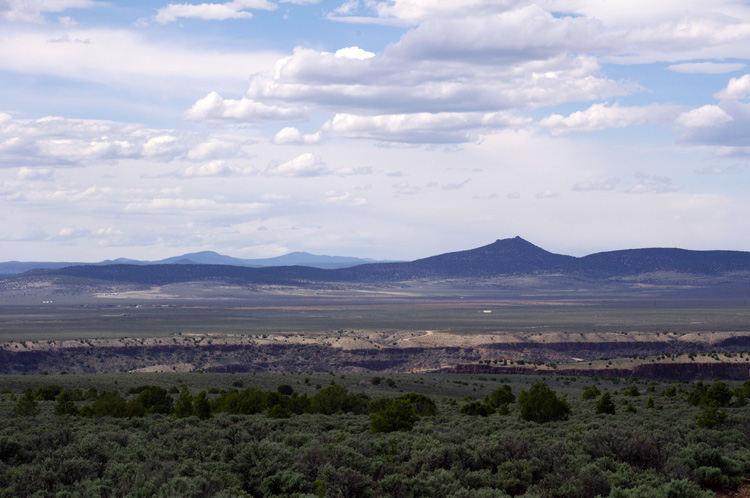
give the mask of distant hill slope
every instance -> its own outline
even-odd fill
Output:
[[[8,262],[0,263],[0,276],[14,275],[36,269],[57,269],[74,266],[103,266],[117,264],[140,265],[178,264],[209,265],[222,265],[256,267],[285,266],[305,266],[331,269],[348,267],[373,262],[375,260],[350,257],[318,255],[302,252],[293,252],[285,255],[272,258],[250,259],[235,258],[210,251],[203,251],[163,259],[156,261],[144,261],[121,258],[94,263],[70,262]]]
[[[579,258],[551,253],[532,244],[519,237],[498,240],[491,244],[474,249],[443,254],[405,263],[373,263],[338,269],[324,269],[305,266],[277,266],[254,268],[224,264],[184,264],[193,261],[189,255],[160,264],[148,265],[91,265],[32,271],[24,274],[24,278],[41,279],[56,276],[66,276],[93,280],[158,285],[181,282],[214,280],[241,284],[273,284],[298,285],[315,282],[394,282],[421,279],[480,279],[507,276],[557,276],[601,280],[614,280],[660,273],[672,273],[704,277],[715,277],[733,274],[750,278],[750,252],[728,251],[695,251],[659,248],[627,250],[599,253]],[[204,258],[227,262],[226,257],[213,253],[195,253]]]
[[[342,270],[341,273],[347,276],[346,280],[365,281],[395,281],[422,278],[487,278],[503,275],[533,275],[565,272],[573,266],[577,258],[571,256],[557,255],[540,248],[519,237],[510,239],[498,240],[491,244],[474,249],[443,254],[421,259],[407,263],[381,263],[362,265]]]
[[[745,272],[750,271],[750,252],[730,251],[693,251],[681,249],[664,248],[622,250],[592,254],[579,259],[578,264],[580,271],[587,276],[602,278],[609,278],[658,272],[673,272],[689,274],[718,276],[735,272]]]
[[[67,267],[55,270],[37,269],[11,278],[40,279],[63,276],[108,282],[128,283],[146,285],[164,285],[183,282],[206,281],[226,282],[241,285],[251,284],[296,285],[309,281],[331,281],[330,270],[319,269],[310,267],[289,266],[254,268],[224,265],[175,264],[134,265],[115,264],[101,266],[91,265]]]

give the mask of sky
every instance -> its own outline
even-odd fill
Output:
[[[750,250],[750,3],[736,0],[539,0],[244,0],[179,3],[157,0],[0,0],[0,261],[97,261],[122,257],[153,260],[206,249],[241,258],[273,257],[294,251],[389,260],[407,260],[476,247],[517,235],[552,252],[580,256],[602,251],[644,247]]]

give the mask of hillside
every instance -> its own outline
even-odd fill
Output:
[[[8,286],[13,282],[35,282],[59,278],[83,279],[90,283],[113,282],[143,285],[163,285],[184,282],[214,281],[242,285],[262,284],[303,286],[313,283],[388,283],[421,280],[476,280],[533,277],[539,281],[551,277],[573,281],[625,282],[633,280],[683,284],[712,284],[729,280],[745,282],[750,274],[750,253],[735,251],[696,251],[662,248],[636,249],[599,253],[579,258],[551,253],[519,237],[495,241],[491,244],[474,249],[443,254],[404,263],[374,263],[335,269],[314,268],[309,266],[277,266],[256,268],[219,263],[228,259],[215,253],[192,255],[195,259],[214,261],[214,264],[198,264],[191,260],[189,255],[160,264],[143,265],[137,264],[84,265],[53,269],[40,269],[0,280]]]

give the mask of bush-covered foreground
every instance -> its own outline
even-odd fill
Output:
[[[430,394],[394,392],[388,396],[372,396],[355,387],[382,383],[375,378],[344,386],[333,383],[301,395],[288,383],[290,377],[277,376],[278,388],[239,386],[198,390],[186,384],[133,386],[121,389],[96,390],[83,379],[47,378],[48,384],[14,377],[0,395],[0,497],[247,497],[251,496],[400,497],[664,497],[706,497],[738,487],[750,477],[750,382],[734,386],[722,382],[689,384],[549,379],[529,378],[500,379],[483,397],[466,381],[464,398],[434,396],[437,384],[428,382]]]

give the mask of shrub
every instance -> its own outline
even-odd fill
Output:
[[[56,399],[57,403],[54,410],[55,415],[59,416],[70,415],[78,415],[78,410],[72,400],[70,394],[66,390],[62,390]]]
[[[596,412],[598,414],[616,414],[616,409],[615,404],[612,400],[609,392],[605,392],[601,397],[597,403]]]
[[[502,405],[510,404],[514,402],[516,398],[512,391],[511,387],[506,384],[496,389],[491,393],[489,397],[488,402],[492,407],[497,408]]]
[[[542,382],[538,382],[531,387],[528,392],[524,390],[518,395],[518,402],[521,407],[520,418],[527,421],[532,421],[540,423],[567,419],[571,411],[567,401],[563,398],[558,398],[555,392]]]
[[[474,401],[465,404],[461,406],[460,411],[463,415],[477,416],[481,416],[486,417],[493,413],[494,413],[495,409],[487,403],[482,403],[478,401]]]
[[[714,402],[707,406],[699,416],[696,422],[699,428],[712,428],[723,423],[727,419],[727,414],[724,409],[720,409],[718,402]]]
[[[17,403],[13,411],[13,415],[16,417],[30,417],[37,416],[40,411],[38,407],[38,403],[30,389],[27,389]]]
[[[587,400],[591,399],[595,399],[601,395],[601,391],[599,390],[597,386],[592,384],[592,385],[585,390],[582,394],[582,398]]]
[[[187,385],[183,385],[180,391],[178,399],[175,405],[174,415],[179,418],[183,418],[190,417],[193,413],[193,399],[189,392]]]
[[[389,400],[381,409],[371,415],[370,431],[374,433],[400,431],[410,431],[419,417],[416,409],[405,399],[400,398]]]

